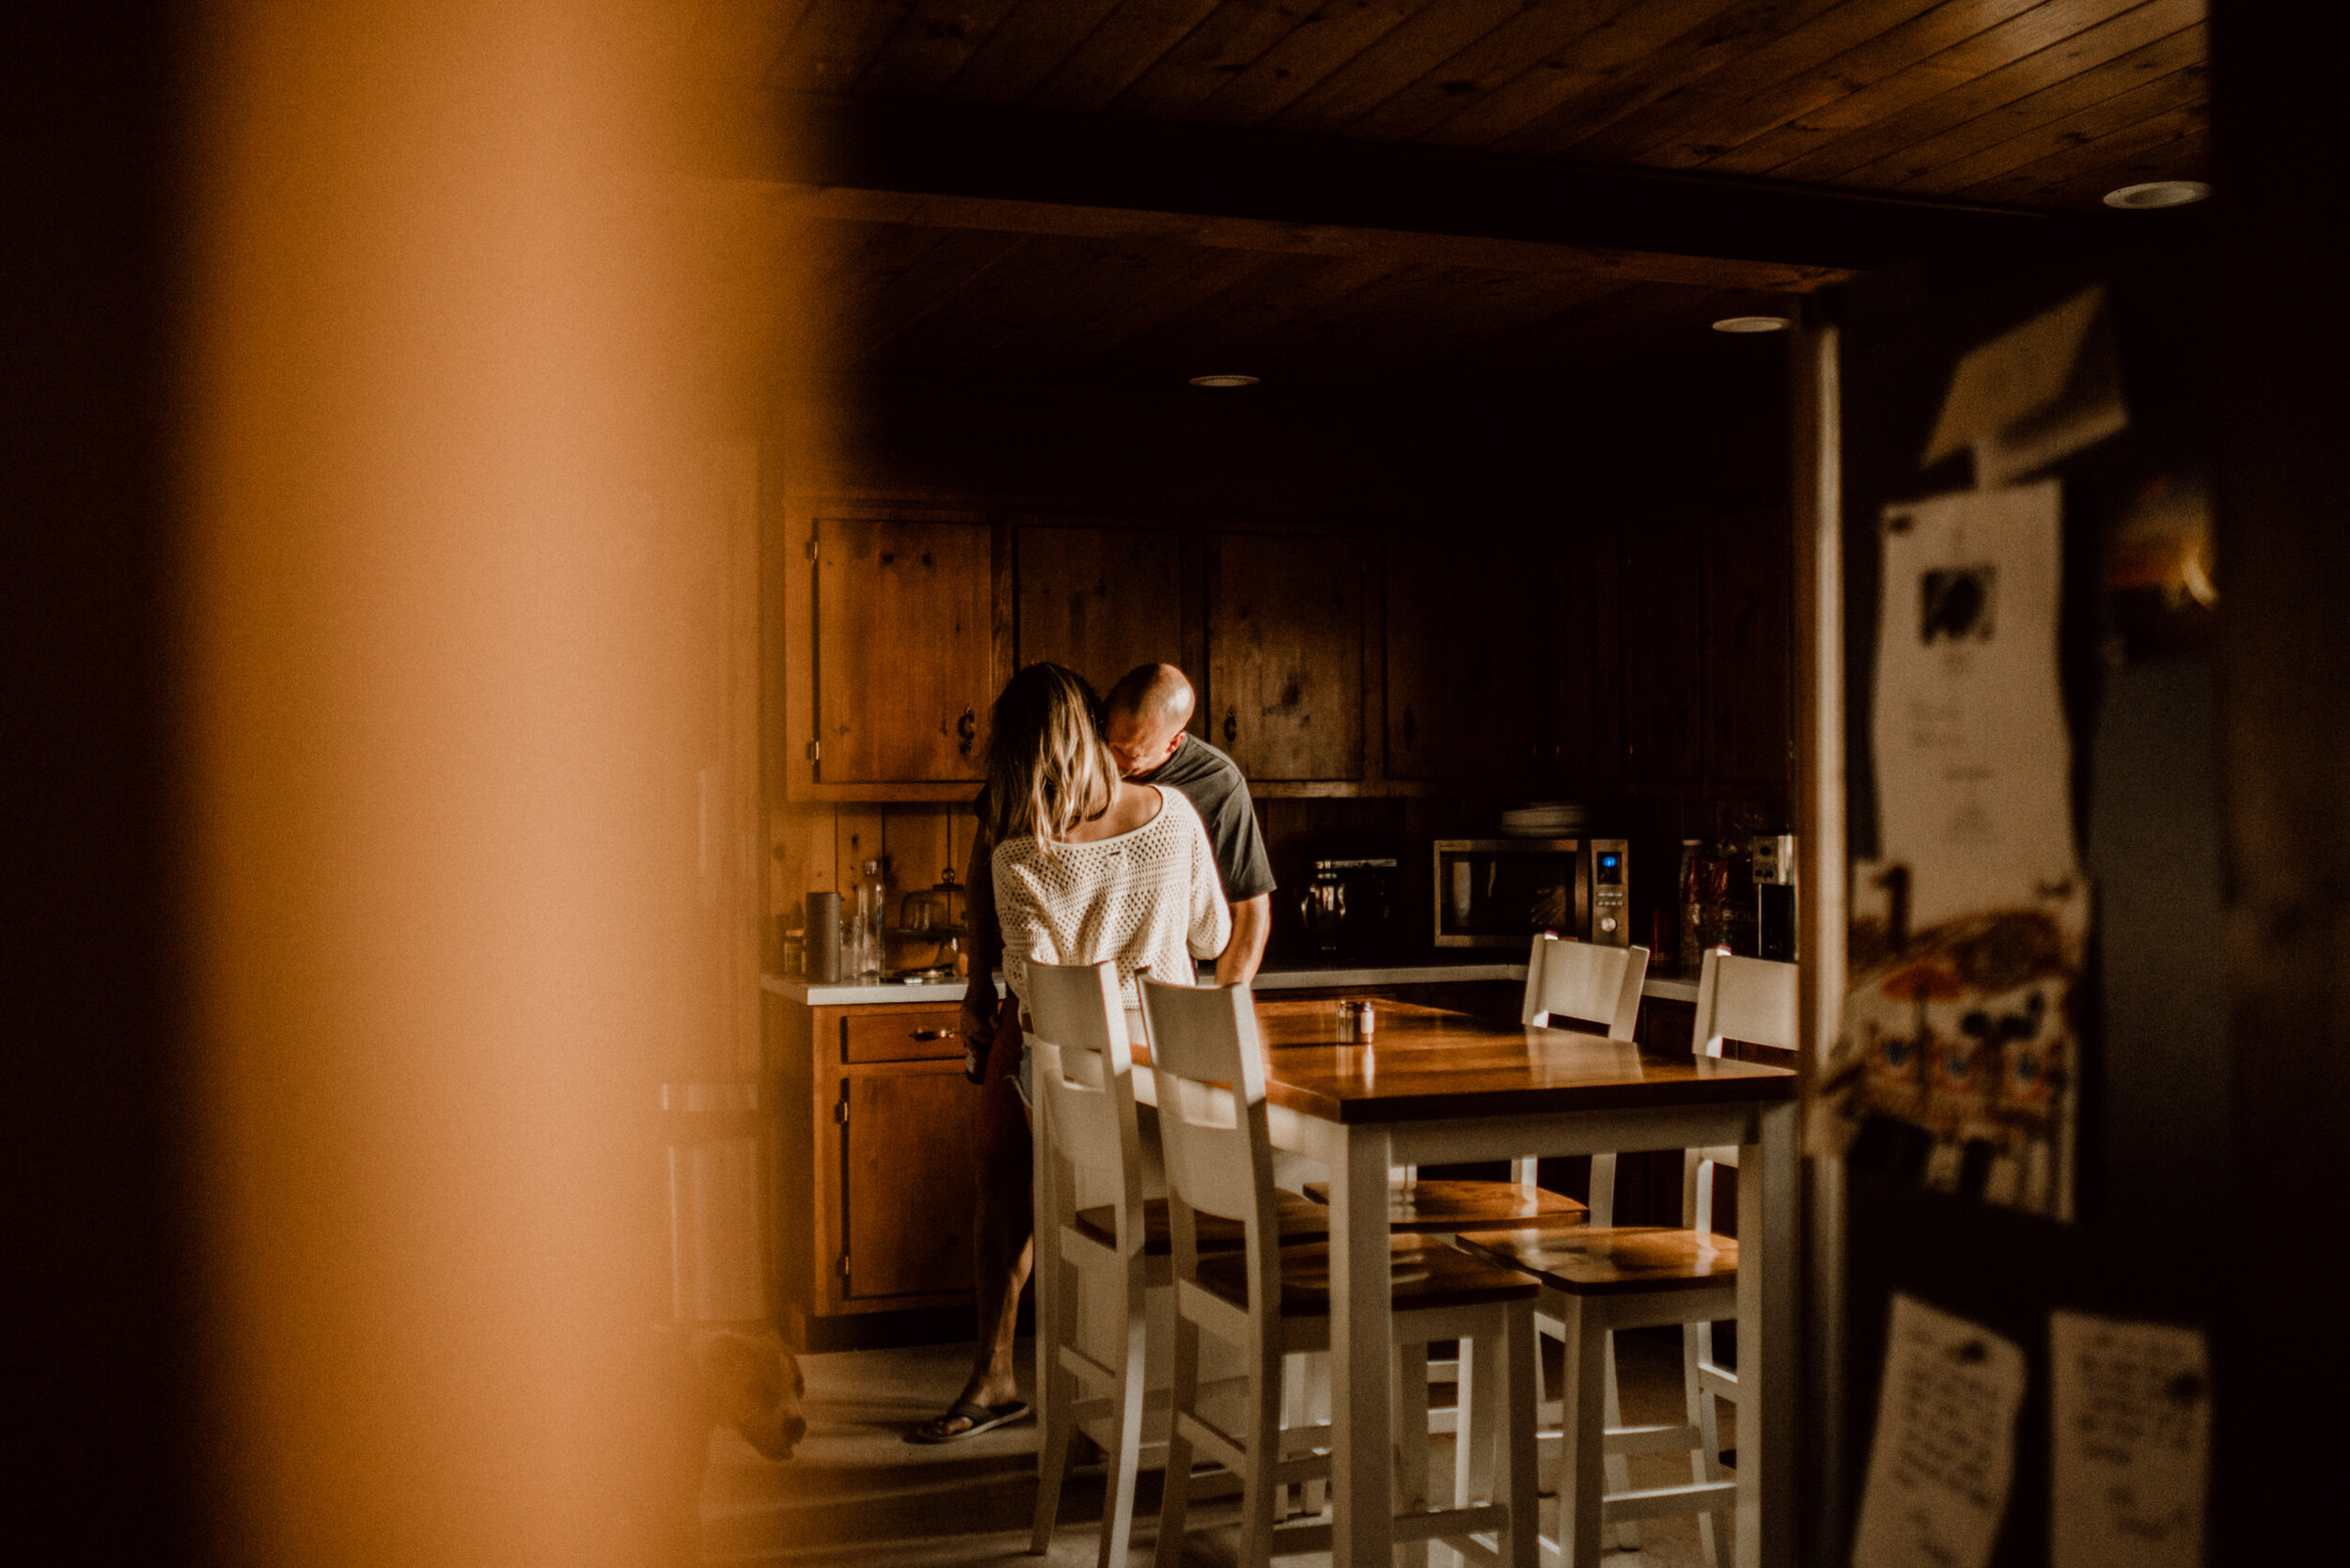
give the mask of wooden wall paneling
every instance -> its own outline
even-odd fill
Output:
[[[1446,0],[1420,9],[1286,104],[1270,121],[1283,130],[1308,134],[1336,133],[1367,115],[1527,8],[1521,0]]]
[[[845,884],[839,870],[837,808],[831,804],[770,804],[771,867],[770,871],[771,911],[786,918],[782,929],[804,929],[805,898],[809,892],[838,891],[854,884],[854,870]]]
[[[1183,118],[1306,20],[1301,11],[1283,7],[1226,4],[1220,5],[1123,88],[1109,106],[1113,113],[1146,118]]]
[[[1794,165],[1817,153],[1834,159],[1839,143],[1908,114],[1976,78],[2060,43],[2083,25],[2099,24],[2125,11],[2138,0],[2045,0],[1982,25],[1988,18],[1970,9],[1950,10],[1946,25],[1964,34],[1950,39],[1940,10],[1886,36],[1865,49],[1868,75],[1860,86],[1838,86],[1838,61],[1826,72],[1830,96],[1741,143],[1730,152],[1703,161],[1710,172],[1762,173]],[[1900,135],[1841,166],[1854,167],[1996,106],[1985,104],[1913,133]]]
[[[946,86],[945,96],[958,102],[1000,104],[1016,103],[1051,74],[1055,67],[1116,8],[1117,0],[1024,0],[998,23],[961,71]]]
[[[1214,301],[1253,292],[1251,281],[1269,268],[1272,259],[1259,253],[1204,247],[1185,258],[1181,271],[1154,283],[1148,296],[1119,299],[1113,308],[1085,322],[1056,345],[1059,364],[1073,369],[1108,362],[1131,346],[1168,333],[1173,323],[1198,317],[1213,320]]]
[[[1852,182],[1896,185],[1930,178],[1944,187],[1955,187],[2016,165],[2005,151],[2029,133],[2062,134],[2059,127],[2070,129],[2071,117],[2091,112],[2147,84],[2190,71],[2201,82],[2208,55],[2208,25],[2200,23],[2034,92],[1856,171]]]
[[[1529,7],[1477,39],[1346,126],[1346,134],[1386,140],[1446,139],[1453,145],[1481,145],[1553,107],[1571,88],[1551,79],[1567,73],[1547,70],[1546,62],[1580,49],[1584,38],[1630,7],[1611,3]],[[1437,138],[1440,126],[1453,134]]]
[[[1943,0],[1887,0],[1875,5],[1840,5],[1762,39],[1747,39],[1743,48],[1728,57],[1712,57],[1677,86],[1668,86],[1574,144],[1576,157],[1594,162],[1629,162],[1684,133],[1684,128],[1733,112],[1774,87],[1804,76],[1943,4]],[[2007,0],[2017,10],[2038,0]]]
[[[1355,781],[1363,776],[1363,571],[1360,541],[1348,534],[1249,534],[1220,532],[1212,540],[1212,588],[1209,616],[1210,740],[1229,750],[1251,780]]]
[[[2098,137],[2094,142],[2059,149],[2036,161],[1961,188],[1956,194],[1976,199],[2018,202],[2040,191],[2106,165],[2115,156],[2173,147],[2208,124],[2208,114],[2198,85],[2189,85],[2190,100]],[[2163,84],[2151,84],[2148,92]]]
[[[1183,290],[1198,274],[1210,270],[1214,253],[1167,241],[1136,241],[1108,251],[1104,265],[1070,278],[1055,300],[1052,312],[1018,336],[996,345],[988,361],[995,374],[1010,381],[1026,372],[1056,370],[1090,356],[1106,338],[1140,330],[1128,320],[1145,302],[1159,302],[1168,290]]]
[[[1124,0],[1025,98],[1027,107],[1067,113],[1102,110],[1218,7],[1218,0]]]
[[[1023,525],[1016,529],[1017,665],[1051,660],[1075,669],[1104,691],[1129,669],[1147,662],[1183,663],[1183,653],[1182,538],[1176,529]]]
[[[2103,165],[2036,193],[2040,198],[2078,204],[2100,200],[2105,193],[2127,185],[2206,172],[2212,168],[2211,133],[2207,125],[2172,143],[2144,150],[2113,163]]]
[[[863,865],[867,859],[882,859],[886,870],[888,806],[878,803],[847,803],[834,808],[836,863],[843,906],[844,930],[854,915],[857,888],[864,876]]]
[[[877,288],[842,291],[835,296],[841,304],[831,318],[837,344],[832,363],[845,371],[863,364],[886,362],[902,336],[921,340],[924,321],[963,309],[967,290],[1001,264],[1017,265],[1027,237],[990,230],[932,229],[942,242],[901,266]]]
[[[892,1064],[862,1071],[841,1079],[847,1120],[841,1123],[843,1240],[849,1260],[844,1295],[854,1300],[968,1293],[972,1280],[971,1094],[959,1062]],[[908,1150],[921,1150],[921,1158],[909,1160]]]
[[[1598,70],[1570,99],[1496,142],[1496,149],[1547,157],[1561,155],[1638,110],[1666,98],[1677,102],[1689,88],[1728,66],[1760,80],[1773,45],[1785,46],[1789,31],[1840,6],[1842,0],[1749,0],[1726,8],[1705,0],[1684,8],[1660,4],[1642,8],[1641,15],[1657,17],[1655,29],[1638,39],[1644,46],[1637,60]],[[1630,29],[1610,28],[1611,38]]]
[[[1189,118],[1244,125],[1262,125],[1431,4],[1429,0],[1385,0],[1371,5],[1356,0],[1339,0],[1312,14],[1310,24],[1295,27],[1198,105]]]
[[[825,517],[817,525],[816,604],[818,778],[827,783],[948,782],[976,779],[980,764],[974,731],[994,694],[991,634],[994,619],[991,532],[982,525],[906,518]]]
[[[1550,760],[1555,698],[1551,674],[1540,651],[1559,635],[1547,551],[1529,529],[1423,527],[1414,539],[1388,539],[1385,601],[1385,759],[1387,776],[1410,779],[1495,780],[1532,776]]]
[[[1851,110],[1850,99],[1960,44],[1971,37],[2044,4],[2044,0],[1977,0],[1967,5],[1936,4],[1919,15],[1888,27],[1826,61],[1679,126],[1630,161],[1653,167],[1687,168],[1706,165],[1797,122],[1812,129],[1798,133],[1807,136],[1830,134],[1815,126],[1814,118]],[[1865,120],[1838,118],[1833,123],[1843,130]],[[1793,156],[1783,146],[1756,155]]]
[[[954,844],[950,819],[968,809],[948,803],[893,804],[884,808],[883,838],[886,879],[888,923],[894,927],[901,923],[902,901],[908,892],[929,889],[941,880],[941,870],[953,863]],[[955,873],[959,881],[964,868],[956,864]]]
[[[2044,7],[1961,47],[1969,68],[1965,79],[1900,112],[1885,116],[1771,170],[1776,179],[1810,181],[1834,180],[1904,148],[2204,20],[2205,0],[2148,0],[2133,7],[2123,0],[2082,0],[2078,3]],[[2082,29],[2078,23],[2100,13],[2107,19]],[[2004,54],[2004,63],[1992,65],[1991,50]],[[2044,38],[2027,53],[2017,48]]]
[[[1696,516],[1648,521],[1627,528],[1622,536],[1621,590],[1626,773],[1636,779],[1656,783],[1692,783],[1700,776],[1703,758],[1700,718],[1702,687],[1701,527]]]
[[[902,0],[877,5],[870,0],[813,0],[805,12],[768,78],[776,85],[793,90],[841,92],[852,86],[888,39],[907,8]]]
[[[938,91],[955,77],[1020,0],[916,0],[916,4],[896,8],[905,14],[855,82],[856,91],[885,96],[922,96]]]
[[[1709,785],[1766,786],[1783,796],[1791,783],[1792,541],[1784,508],[1707,517],[1703,526],[1705,777]]]

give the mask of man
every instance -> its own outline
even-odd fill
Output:
[[[1003,953],[992,881],[992,846],[981,833],[975,836],[967,880],[971,981],[961,1011],[968,1074],[981,1083],[976,1138],[979,1177],[974,1248],[978,1318],[977,1351],[972,1375],[948,1413],[913,1430],[913,1440],[934,1443],[958,1440],[1022,1418],[1013,1356],[1017,1307],[1032,1261],[1032,1149],[1028,1118],[1014,1074],[1022,1047],[1016,1023],[1004,1017],[992,975]],[[1197,809],[1210,836],[1232,921],[1232,938],[1215,963],[1215,984],[1251,981],[1261,961],[1270,927],[1270,896],[1276,886],[1245,778],[1229,755],[1184,731],[1197,700],[1189,680],[1172,664],[1140,666],[1117,682],[1104,701],[1104,736],[1123,777],[1181,791]]]

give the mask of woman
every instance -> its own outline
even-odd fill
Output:
[[[978,1282],[978,1354],[970,1379],[948,1413],[913,1430],[914,1440],[936,1443],[969,1437],[1023,1417],[1012,1357],[1017,1302],[1029,1269],[1032,1214],[1030,1135],[1026,1112],[1032,1078],[1022,1038],[1028,964],[1114,963],[1128,1008],[1139,1007],[1135,976],[1188,983],[1195,959],[1214,959],[1230,937],[1230,920],[1207,833],[1195,808],[1180,791],[1123,780],[1096,726],[1097,699],[1084,679],[1058,665],[1038,663],[1017,672],[992,707],[985,783],[979,806],[982,832],[995,847],[989,860],[1009,992],[987,1058],[978,1124],[979,1187],[974,1254]]]

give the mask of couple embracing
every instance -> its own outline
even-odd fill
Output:
[[[1245,779],[1229,756],[1184,731],[1196,703],[1190,682],[1171,664],[1136,668],[1099,700],[1082,677],[1058,665],[1037,664],[1016,673],[994,704],[968,886],[973,933],[971,980],[961,1020],[972,1074],[978,1082],[977,1351],[970,1379],[946,1413],[909,1434],[916,1442],[953,1442],[1022,1418],[1013,1356],[1017,1304],[1033,1257],[1029,1075],[1021,1032],[1026,964],[1114,963],[1128,1009],[1139,1006],[1135,976],[1188,983],[1197,960],[1214,959],[1218,985],[1252,980],[1264,950],[1274,881]],[[990,973],[1000,961],[1009,993],[998,1005]]]

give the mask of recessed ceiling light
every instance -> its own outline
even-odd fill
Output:
[[[1189,378],[1189,385],[1220,388],[1247,386],[1259,384],[1260,378],[1254,375],[1237,374],[1209,374]]]
[[[1790,324],[1789,318],[1768,315],[1731,316],[1711,323],[1714,331],[1733,334],[1754,334],[1784,331]]]
[[[2129,185],[2108,192],[2102,198],[2105,205],[2122,210],[2151,210],[2188,205],[2204,199],[2212,194],[2208,183],[2191,180],[2162,180]]]

